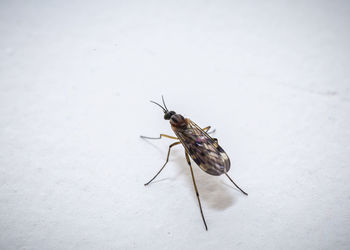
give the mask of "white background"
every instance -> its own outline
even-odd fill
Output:
[[[350,81],[350,3],[345,1],[212,1],[0,1],[0,249],[350,249],[350,218]],[[140,134],[151,136],[172,132],[159,107],[152,104],[148,100],[161,101],[161,93],[165,96],[167,106],[202,126],[211,125],[218,130],[214,135],[231,158],[230,176],[250,194],[246,198],[223,177],[210,176],[194,165],[195,172],[209,231],[204,230],[183,149],[180,145],[174,149],[170,162],[154,184],[147,187],[143,186],[164,163],[170,139],[147,141],[138,138]]]

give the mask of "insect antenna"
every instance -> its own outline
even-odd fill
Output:
[[[162,97],[162,101],[166,110],[168,111],[167,107],[164,101],[163,94]]]
[[[150,102],[151,102],[157,105],[162,108],[163,112],[166,113],[167,111],[168,110],[164,108],[164,107],[157,103],[151,100]]]

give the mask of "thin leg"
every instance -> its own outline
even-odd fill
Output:
[[[225,174],[232,183],[244,194],[247,195],[249,194],[245,192],[230,178],[230,177],[226,172]]]
[[[194,186],[195,190],[199,205],[200,211],[202,218],[203,221],[205,226],[205,229],[208,230],[208,229],[203,213],[201,204],[199,196],[199,194],[196,184],[194,176],[193,171],[191,164],[190,159],[187,153],[187,152],[185,153],[186,159],[190,167],[190,169],[191,173]]]
[[[162,167],[154,177],[148,182],[144,184],[145,186],[152,182],[159,174],[161,172],[168,162],[171,148],[176,145],[180,144],[182,142],[176,142],[172,144],[169,147],[169,148],[166,161]]]
[[[176,137],[164,134],[160,134],[160,136],[158,137],[153,137],[141,136],[143,135],[139,136],[143,139],[162,139],[160,138],[164,137],[172,139],[179,139]]]
[[[211,127],[212,126],[208,126],[202,129],[209,134],[213,133],[217,130],[213,129],[215,130],[209,132],[209,131]]]
[[[218,139],[216,138],[212,138],[214,141],[214,145],[218,146]]]
[[[206,132],[208,132],[210,130],[211,126],[208,126],[202,129],[203,130]]]

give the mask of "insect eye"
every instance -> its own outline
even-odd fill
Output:
[[[171,117],[172,116],[177,113],[173,111],[171,111],[166,113],[165,112],[164,118],[165,120],[169,120]]]

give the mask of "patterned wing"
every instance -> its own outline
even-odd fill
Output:
[[[179,130],[178,129],[174,130],[175,133],[180,140],[183,145],[188,153],[191,157],[202,170],[209,174],[213,175],[218,176],[229,171],[230,167],[230,161],[227,155],[224,151],[213,138],[212,138],[205,132],[196,124],[189,119],[185,119],[187,120],[187,128]]]

